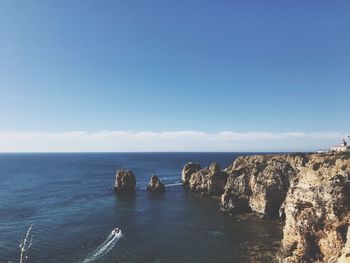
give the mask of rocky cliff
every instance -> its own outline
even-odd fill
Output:
[[[217,163],[212,163],[209,167],[201,169],[200,165],[197,163],[188,163],[183,170],[183,177],[182,175],[184,185],[188,187],[191,191],[211,195],[221,195],[224,191],[228,175],[227,172],[221,170]]]
[[[343,154],[297,154],[255,155],[238,157],[231,166],[221,171],[218,166],[201,169],[199,164],[187,164],[187,169],[183,169],[183,176],[188,182],[184,184],[193,191],[209,194],[221,194],[221,211],[233,213],[252,212],[262,217],[269,218],[281,217],[285,222],[281,244],[281,250],[278,256],[285,263],[304,262],[350,262],[350,243],[349,239],[350,233],[349,227],[350,219],[350,154]],[[209,190],[215,184],[215,191]]]
[[[287,195],[281,210],[285,217],[285,226],[283,231],[282,250],[281,257],[285,258],[285,262],[313,262],[317,261],[324,262],[350,262],[349,240],[348,239],[350,230],[349,226],[350,220],[350,155],[320,155],[314,154],[308,156],[309,160],[306,164],[299,172],[288,191]]]

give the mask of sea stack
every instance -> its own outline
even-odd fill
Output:
[[[160,180],[157,175],[152,175],[151,179],[146,189],[147,191],[152,192],[162,193],[165,192],[165,187],[163,183],[162,184]]]
[[[133,193],[135,192],[136,180],[134,173],[130,170],[118,170],[116,174],[116,178],[115,182],[114,189],[117,193],[124,193],[128,194]]]

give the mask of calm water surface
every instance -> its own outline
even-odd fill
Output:
[[[204,166],[216,161],[223,167],[228,166],[238,154],[231,153],[100,153],[90,154],[0,154],[0,262],[19,262],[19,243],[32,223],[33,240],[26,262],[43,262],[47,263],[128,262],[248,262],[248,256],[255,253],[271,254],[275,252],[272,243],[281,237],[278,223],[249,218],[245,220],[239,219],[220,213],[217,200],[195,196],[183,190],[181,186],[167,187],[165,194],[151,194],[142,189],[148,184],[151,174],[157,174],[164,183],[169,184],[179,182],[183,165],[189,161],[198,161]],[[131,168],[137,177],[137,185],[139,189],[134,197],[117,197],[112,190],[116,169]],[[107,237],[115,227],[121,228],[124,235],[121,239]]]

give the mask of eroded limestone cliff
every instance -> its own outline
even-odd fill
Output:
[[[283,230],[282,250],[281,257],[285,258],[285,262],[308,262],[312,261],[331,262],[350,262],[350,255],[346,248],[349,242],[350,204],[350,156],[346,155],[320,155],[314,154],[309,156],[309,161],[299,172],[297,177],[288,191],[286,199],[281,209],[285,215],[285,226]]]
[[[191,191],[195,192],[199,192],[203,194],[214,195],[221,195],[224,191],[228,175],[228,172],[222,171],[217,163],[212,163],[208,168],[204,168],[192,173],[188,181],[188,186]],[[197,164],[193,163],[192,166],[189,166],[190,170],[196,170]]]
[[[201,169],[199,164],[190,163],[186,165],[183,171],[184,185],[193,191],[213,195],[221,194],[221,210],[232,213],[252,212],[266,218],[272,218],[281,217],[285,222],[281,244],[281,250],[278,256],[285,263],[304,262],[350,262],[350,230],[349,226],[350,220],[350,154],[342,154],[297,154],[255,155],[238,157],[231,166],[221,171],[216,163],[207,168]]]

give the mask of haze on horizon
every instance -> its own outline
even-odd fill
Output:
[[[345,0],[327,1],[215,1],[203,0],[151,1],[35,0],[31,1],[1,0],[0,6],[0,152],[141,151],[307,151],[328,148],[350,134],[349,110],[350,84],[350,2]]]

